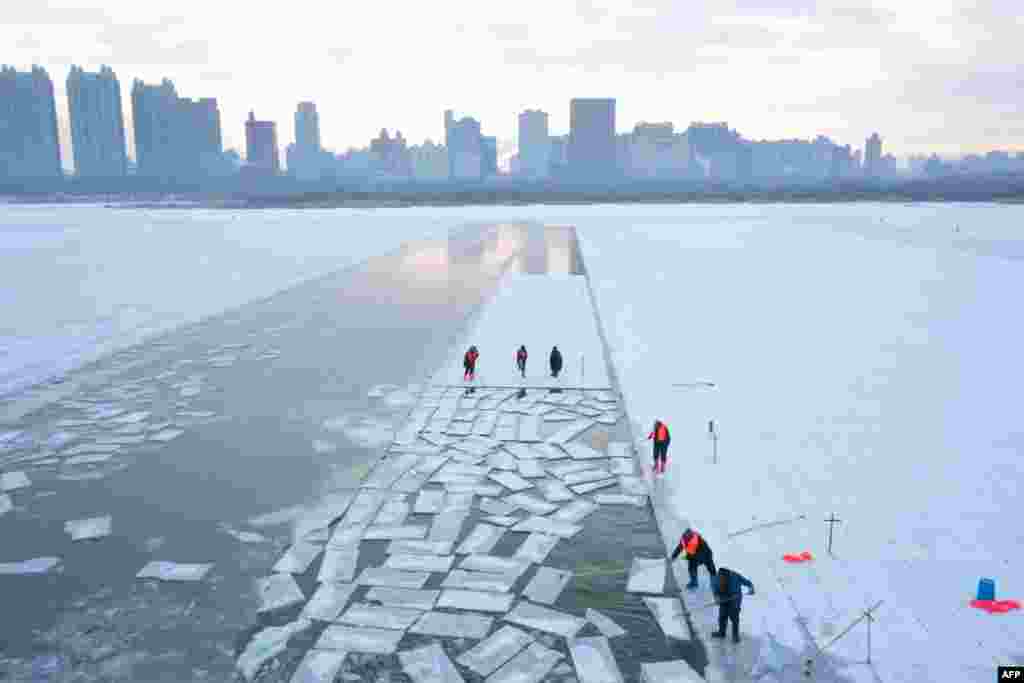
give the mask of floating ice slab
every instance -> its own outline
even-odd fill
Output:
[[[564,462],[546,466],[546,470],[551,474],[560,479],[563,479],[570,474],[593,469],[597,466],[593,463],[585,462]]]
[[[482,676],[488,676],[529,645],[534,642],[533,637],[524,631],[509,625],[505,625],[493,634],[459,657],[456,662]]]
[[[562,657],[560,653],[535,642],[519,653],[506,663],[487,679],[488,683],[539,683],[546,676]]]
[[[602,469],[589,469],[577,472],[573,472],[566,475],[563,479],[563,483],[571,487],[586,483],[605,480],[613,477],[609,471]]]
[[[498,418],[497,413],[489,412],[481,414],[476,421],[473,431],[474,435],[485,436],[489,436],[494,432]]]
[[[525,478],[541,478],[546,476],[546,472],[539,462],[535,460],[522,460],[517,462],[519,475]]]
[[[511,516],[488,516],[483,518],[483,521],[487,523],[503,527],[510,527],[519,522],[519,518]]]
[[[372,526],[367,529],[363,536],[363,540],[383,540],[406,539],[421,539],[426,536],[428,529],[426,526],[411,525],[405,526]]]
[[[332,624],[324,630],[315,646],[317,649],[376,654],[392,654],[397,650],[398,644],[404,635],[404,631]]]
[[[574,662],[577,678],[583,683],[625,683],[622,674],[617,664],[606,637],[590,637],[576,639],[569,644],[570,653]]]
[[[457,494],[464,494],[486,496],[497,496],[503,493],[504,489],[498,485],[480,484],[467,485],[446,483],[445,490],[450,493]]]
[[[538,454],[542,458],[545,460],[559,460],[569,458],[568,454],[561,448],[553,444],[545,443],[538,443],[531,446]]]
[[[378,602],[385,605],[427,611],[433,608],[440,594],[439,590],[408,589],[384,587],[373,587],[366,594],[364,598],[368,602]]]
[[[609,457],[614,458],[632,460],[633,454],[633,446],[628,442],[610,442],[608,445],[607,453]]]
[[[558,542],[561,539],[557,536],[538,533],[530,533],[516,551],[516,556],[530,561],[539,564],[545,561],[548,555]]]
[[[330,536],[327,544],[328,548],[350,548],[355,549],[361,540],[368,526],[361,524],[350,525],[338,524],[334,529]]]
[[[0,491],[8,492],[21,489],[26,488],[31,486],[31,481],[23,471],[13,471],[0,474]]]
[[[646,484],[642,478],[634,476],[620,476],[618,483],[623,492],[632,495],[637,495],[646,496],[649,492]]]
[[[558,411],[549,412],[543,415],[543,420],[546,422],[572,422],[580,419],[578,415],[568,412],[560,410]]]
[[[550,513],[557,509],[556,505],[544,501],[534,496],[523,493],[516,493],[505,498],[504,501],[517,507],[522,508],[534,515],[545,515]]]
[[[8,563],[0,563],[0,575],[44,574],[56,566],[60,563],[60,558],[54,557],[37,557],[25,561]]]
[[[304,542],[300,542],[292,545],[273,567],[273,571],[287,573],[302,574],[306,572],[310,565],[323,550],[323,545]]]
[[[257,581],[257,591],[261,601],[261,605],[258,611],[262,613],[285,609],[301,603],[306,599],[291,574],[276,573]]]
[[[400,653],[398,654],[404,673],[415,683],[464,683],[464,680],[439,643],[433,643],[428,646]]]
[[[600,504],[619,505],[631,505],[637,507],[643,507],[646,503],[646,497],[639,495],[615,494],[597,494],[594,499],[596,503]]]
[[[666,636],[686,641],[689,637],[683,617],[682,604],[678,598],[658,597],[645,597],[643,599],[648,608],[655,617],[660,627]]]
[[[102,516],[100,517],[69,521],[65,523],[65,530],[71,537],[72,541],[101,538],[110,535],[112,527],[112,516]]]
[[[236,666],[246,680],[252,681],[256,676],[264,662],[282,653],[285,649],[290,638],[297,633],[303,631],[312,624],[303,618],[282,626],[278,627],[268,627],[256,633],[247,645],[237,662]]]
[[[144,579],[157,579],[167,581],[200,581],[206,575],[213,565],[209,563],[180,563],[165,561],[151,561],[138,572],[137,578]]]
[[[705,680],[699,676],[685,660],[672,660],[663,662],[641,663],[641,673],[644,683],[701,683]]]
[[[343,651],[337,651],[312,649],[308,651],[290,679],[291,683],[333,683],[339,673],[348,653]]]
[[[588,460],[603,459],[607,457],[604,453],[596,449],[586,445],[578,443],[565,443],[561,447],[569,453],[573,460]]]
[[[654,558],[634,557],[632,563],[626,588],[626,592],[633,592],[659,594],[664,593],[666,574],[666,562],[664,558]]]
[[[499,470],[510,471],[516,471],[518,468],[518,462],[516,458],[510,454],[500,451],[496,451],[487,456],[488,465]]]
[[[319,572],[317,580],[323,583],[348,583],[352,582],[358,563],[358,545],[342,548],[327,547]]]
[[[519,440],[525,442],[538,442],[541,440],[540,433],[540,417],[536,415],[526,415],[521,418],[519,428]]]
[[[582,405],[577,405],[573,410],[576,414],[593,419],[599,419],[603,412],[602,410],[595,409]]]
[[[450,462],[442,467],[437,475],[454,475],[464,477],[470,477],[481,478],[486,476],[492,469],[488,466],[484,466],[465,464],[457,462]]]
[[[444,589],[437,603],[438,608],[504,613],[508,611],[515,597],[509,593],[504,593],[451,589]]]
[[[106,453],[97,453],[95,454],[89,454],[74,456],[65,460],[65,465],[70,466],[74,466],[92,464],[98,464],[106,462],[112,458],[114,454]]]
[[[458,547],[455,552],[458,554],[468,554],[487,553],[491,551],[499,541],[506,530],[502,527],[483,523],[479,523]]]
[[[572,486],[570,487],[577,495],[584,495],[593,491],[614,486],[618,483],[617,479],[611,478]]]
[[[597,423],[606,426],[612,426],[618,423],[622,416],[617,412],[605,412],[594,418]]]
[[[439,513],[435,518],[429,533],[429,540],[434,541],[444,541],[455,542],[460,534],[463,525],[468,515],[468,510],[452,510]]]
[[[503,448],[518,459],[524,459],[528,460],[537,459],[541,457],[540,453],[530,446],[525,444],[510,443],[504,445]]]
[[[572,639],[586,624],[585,620],[563,612],[525,601],[519,601],[513,610],[506,615],[503,620],[530,628],[561,636],[567,639]]]
[[[138,411],[119,416],[110,420],[111,423],[120,424],[134,424],[142,422],[150,416],[150,412],[146,411]]]
[[[90,444],[83,444],[61,452],[61,456],[71,456],[94,453],[116,453],[120,450],[120,446],[116,445]]]
[[[457,569],[451,572],[442,582],[443,588],[449,588],[467,590],[496,592],[501,593],[510,591],[516,579],[503,574],[494,574],[468,571]]]
[[[575,499],[575,494],[560,482],[549,480],[535,482],[537,487],[548,502],[555,503],[566,502]]]
[[[389,545],[386,551],[389,554],[417,554],[440,555],[450,555],[453,545],[453,541],[442,541],[407,539],[393,540]]]
[[[549,519],[560,522],[566,522],[576,524],[580,522],[599,508],[599,504],[583,499],[577,499],[550,516]]]
[[[635,471],[635,464],[632,458],[611,458],[609,461],[611,474],[622,475],[634,475]]]
[[[493,480],[512,491],[517,492],[533,487],[533,484],[512,472],[490,473],[489,478]]]
[[[452,638],[484,639],[489,631],[494,621],[493,617],[471,613],[450,614],[450,613],[434,612],[424,613],[417,622],[409,629],[410,633]]]
[[[316,591],[304,608],[301,615],[304,618],[322,621],[333,622],[346,606],[357,586],[351,583],[323,583]]]
[[[422,571],[444,573],[450,570],[454,560],[454,555],[448,555],[401,554],[389,554],[383,566],[387,568],[409,571]]]
[[[422,490],[418,497],[414,509],[414,513],[419,514],[434,514],[440,512],[442,506],[444,502],[445,494],[444,490]]]
[[[420,610],[400,607],[362,603],[355,603],[348,608],[348,610],[337,619],[338,623],[354,626],[381,628],[393,630],[405,630],[410,626],[424,613]]]
[[[443,430],[443,433],[449,436],[470,436],[473,432],[473,423],[464,421],[454,421],[454,420],[449,423],[447,428]]]
[[[588,608],[585,616],[586,620],[592,624],[605,636],[609,638],[618,637],[626,634],[626,631],[611,619],[602,613],[596,610]]]
[[[567,425],[546,440],[548,444],[566,444],[593,426],[596,423],[590,419],[577,419]]]
[[[542,517],[534,516],[522,521],[512,528],[512,531],[532,533],[540,533],[550,535],[558,536],[562,538],[571,538],[581,531],[582,527],[578,525],[559,522]]]
[[[431,573],[427,572],[412,571],[414,572],[389,569],[382,567],[367,567],[360,574],[355,583],[362,585],[404,588],[421,589],[429,579]]]
[[[0,515],[2,515],[9,511],[13,509],[13,505],[11,499],[8,495],[4,494],[0,494]]]
[[[383,505],[374,521],[374,527],[395,527],[401,525],[409,515],[411,507],[407,500],[389,500]]]
[[[541,566],[529,583],[522,591],[522,595],[534,602],[546,604],[553,604],[557,599],[573,576],[572,571],[560,570],[545,566]]]
[[[184,430],[171,428],[159,431],[149,436],[149,440],[164,443],[169,442],[179,437],[185,433]]]
[[[508,578],[517,578],[525,572],[530,566],[530,560],[520,557],[510,557],[480,554],[466,556],[459,564],[459,568],[463,570],[503,575]]]
[[[492,515],[507,515],[519,508],[504,501],[500,501],[489,498],[482,498],[478,507],[482,511]]]
[[[362,488],[381,489],[390,489],[400,477],[415,466],[419,461],[419,456],[408,453],[401,453],[391,455],[380,460],[374,469],[362,484]]]

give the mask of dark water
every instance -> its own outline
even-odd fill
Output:
[[[295,614],[276,615],[273,621],[257,618],[254,581],[265,576],[292,538],[289,524],[256,529],[268,542],[243,544],[219,528],[223,524],[253,530],[244,522],[253,516],[312,501],[375,458],[411,405],[386,406],[366,396],[373,385],[421,383],[442,365],[454,342],[509,268],[531,273],[583,271],[571,228],[467,225],[448,239],[412,243],[353,269],[323,277],[115,354],[76,372],[80,388],[66,403],[47,406],[17,425],[43,441],[59,420],[81,416],[74,401],[108,402],[151,412],[150,423],[166,419],[185,426],[185,434],[165,445],[127,446],[106,463],[70,468],[65,464],[9,463],[22,453],[0,456],[4,469],[25,469],[33,487],[12,493],[16,509],[0,517],[0,563],[50,555],[62,558],[61,570],[41,576],[0,576],[0,680],[233,681],[234,660],[252,633],[266,624],[288,622]],[[659,556],[662,547],[649,510],[607,506],[586,519],[583,533],[553,550],[547,564],[589,574],[569,586],[555,606],[602,609],[632,634],[611,642],[624,673],[635,680],[641,662],[693,655],[666,641],[639,598],[623,592],[632,556]],[[135,573],[151,559],[215,564],[202,583],[178,584],[136,580]],[[65,520],[112,514],[114,534],[98,541],[71,542],[63,527]],[[286,680],[315,633],[294,639],[279,667],[260,680]],[[183,398],[174,384],[192,376],[203,378],[199,395]],[[364,426],[366,439],[360,446],[335,428]],[[310,595],[319,564],[317,560],[298,583]],[[384,543],[361,556],[360,567],[382,560]],[[612,439],[629,439],[623,419]],[[182,410],[213,413],[210,417],[182,417]],[[395,659],[380,658],[384,669],[394,669]],[[518,544],[520,535],[507,535],[502,543]],[[74,428],[87,438],[94,430],[89,426]],[[96,478],[67,481],[67,475]],[[497,555],[513,550],[499,545]]]

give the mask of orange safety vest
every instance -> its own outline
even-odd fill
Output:
[[[680,539],[679,545],[683,547],[687,556],[693,556],[696,554],[701,541],[701,538],[697,532],[692,532],[692,533],[688,541],[684,538]]]
[[[659,422],[658,426],[656,431],[652,431],[648,438],[655,438],[656,441],[661,442],[668,440],[668,431],[667,426],[663,423]]]

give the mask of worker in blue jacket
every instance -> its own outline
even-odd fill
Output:
[[[733,643],[740,642],[739,632],[739,620],[743,596],[742,587],[749,587],[749,594],[753,595],[755,591],[753,583],[737,572],[720,566],[717,573],[717,581],[713,583],[715,587],[715,595],[719,605],[719,629],[711,634],[713,638],[725,638],[726,622],[731,622]]]

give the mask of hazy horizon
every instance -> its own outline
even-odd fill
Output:
[[[412,143],[443,140],[443,109],[480,119],[485,134],[497,136],[503,158],[514,146],[517,113],[531,107],[549,112],[552,135],[567,132],[570,97],[604,96],[617,98],[617,129],[627,133],[638,121],[670,121],[683,130],[691,121],[724,121],[750,139],[812,138],[820,133],[859,150],[874,130],[882,135],[885,153],[959,155],[996,149],[1024,151],[1024,61],[1015,42],[1024,32],[1024,17],[1006,0],[970,7],[958,2],[878,2],[856,6],[803,0],[735,0],[716,12],[655,0],[618,5],[583,1],[562,5],[523,2],[511,7],[457,1],[440,6],[371,6],[326,10],[311,2],[288,4],[287,12],[184,0],[160,16],[128,2],[80,3],[73,7],[46,2],[7,8],[0,38],[8,47],[0,60],[22,70],[36,63],[46,68],[55,84],[64,166],[71,166],[65,79],[72,63],[93,71],[108,63],[120,79],[132,157],[130,86],[135,77],[150,83],[170,77],[183,97],[217,97],[220,106],[225,148],[244,149],[244,120],[249,111],[277,123],[281,148],[294,140],[293,114],[299,101],[311,100],[318,105],[324,147],[338,151],[367,145],[380,129],[399,130]]]

